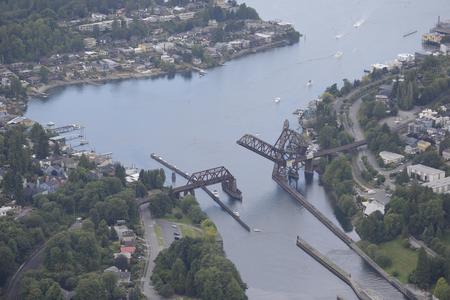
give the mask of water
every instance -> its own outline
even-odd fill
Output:
[[[399,53],[420,50],[420,34],[426,32],[436,21],[438,15],[450,17],[450,3],[446,0],[415,1],[379,0],[322,0],[310,1],[288,0],[251,0],[246,3],[256,8],[264,19],[280,19],[293,23],[306,37],[297,45],[242,58],[210,71],[202,79],[194,75],[191,80],[178,76],[173,79],[133,80],[99,86],[69,87],[57,93],[45,102],[32,100],[26,116],[41,122],[53,121],[59,124],[80,123],[86,126],[87,138],[97,152],[114,152],[114,158],[128,165],[134,164],[146,168],[160,167],[148,156],[154,151],[188,172],[224,165],[236,176],[244,196],[243,203],[225,200],[251,227],[261,229],[262,233],[247,233],[229,216],[200,192],[198,194],[202,207],[219,227],[228,257],[235,263],[249,288],[247,293],[250,299],[335,299],[337,294],[347,299],[356,299],[351,289],[294,245],[298,234],[346,270],[365,287],[375,290],[386,299],[400,299],[401,295],[364,265],[362,261],[320,223],[278,187],[271,179],[272,163],[236,145],[235,141],[245,133],[259,133],[262,139],[274,142],[280,133],[283,120],[289,118],[295,123],[291,113],[318,95],[328,86],[345,78],[359,78],[370,64],[392,59]],[[316,177],[314,183],[307,186],[301,180],[300,187],[306,194],[308,199],[337,224],[330,202]],[[404,34],[418,29],[418,34],[403,39]],[[340,50],[344,55],[339,59],[332,57]],[[281,97],[281,102],[276,105],[273,101],[273,97]],[[305,86],[309,79],[313,81],[313,87]]]

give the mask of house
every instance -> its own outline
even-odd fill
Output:
[[[127,253],[134,254],[135,250],[136,252],[136,247],[132,246],[122,246],[120,249],[120,253]]]
[[[10,206],[3,206],[1,207],[0,208],[0,217],[2,217],[6,216],[8,212],[13,211],[14,208]]]
[[[378,154],[386,165],[391,164],[397,164],[403,161],[405,157],[404,156],[393,152],[386,151],[382,151]]]
[[[117,276],[119,284],[120,283],[129,283],[131,278],[131,273],[126,271],[124,272],[120,271],[117,267],[113,266],[110,267],[104,270],[104,274],[105,273],[109,272],[114,274]]]
[[[91,49],[95,47],[97,43],[96,39],[94,38],[88,37],[90,38],[84,38],[83,41],[84,47],[88,49]]]
[[[434,193],[440,193],[438,194],[446,193],[450,193],[450,177],[446,177],[441,179],[440,179],[429,182],[423,184],[424,187],[427,187],[432,189]]]
[[[445,176],[445,172],[441,170],[429,167],[421,164],[416,164],[418,165],[413,165],[407,166],[407,172],[408,176],[418,179],[424,182],[431,182],[437,180],[443,179]]]
[[[385,208],[384,204],[381,203],[375,200],[372,201],[367,202],[363,202],[361,203],[365,206],[364,213],[367,217],[368,216],[376,211],[378,211],[382,213],[384,216]]]
[[[431,145],[431,143],[423,140],[419,140],[417,143],[417,148],[418,148],[420,152],[425,152]]]

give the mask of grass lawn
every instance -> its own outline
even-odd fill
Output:
[[[162,231],[160,226],[156,224],[154,228],[156,236],[157,236],[158,242],[161,247],[164,247],[165,245],[164,239],[162,235]]]
[[[199,238],[203,236],[203,234],[202,230],[192,226],[182,224],[178,224],[178,227],[179,225],[183,237],[186,237]]]
[[[391,274],[392,274],[395,270],[398,274],[397,278],[402,282],[407,283],[409,274],[415,269],[417,263],[418,257],[418,252],[414,250],[407,248],[403,247],[401,238],[388,242],[379,245],[379,249],[383,251],[392,261],[392,265],[384,270]]]
[[[178,207],[176,207],[172,210],[171,214],[166,215],[166,216],[162,218],[171,222],[178,223],[180,223],[190,225],[192,225],[192,221],[185,215],[184,215]],[[177,212],[181,213],[183,217],[180,219],[176,218],[175,215]]]

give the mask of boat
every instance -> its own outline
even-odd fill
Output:
[[[213,193],[214,196],[218,198],[219,198],[219,192],[216,190],[214,190]]]
[[[338,34],[334,37],[337,39],[341,39],[343,36],[343,34]]]
[[[337,51],[334,56],[337,60],[338,59],[342,57],[343,56],[343,52],[339,51]]]
[[[307,84],[305,84],[309,87],[312,86],[313,83],[312,80],[308,80]]]
[[[48,127],[52,127],[55,126],[55,123],[51,121],[46,124]]]
[[[240,217],[240,214],[237,210],[233,212],[235,216]]]
[[[87,140],[80,140],[80,144],[81,146],[86,145],[89,143]]]
[[[254,228],[253,231],[256,232],[261,232],[261,230],[256,228]]]
[[[275,97],[274,100],[275,103],[279,103],[281,100],[281,98],[279,97]]]
[[[362,24],[363,26],[363,23],[366,21],[363,19],[362,19],[358,21],[353,25],[355,28],[359,28]]]
[[[202,76],[206,75],[207,73],[205,70],[201,69],[199,71],[199,75]]]

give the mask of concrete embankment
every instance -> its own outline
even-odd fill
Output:
[[[408,299],[417,300],[428,299],[422,295],[418,295],[411,289],[407,286],[403,284],[398,280],[390,275],[376,263],[344,232],[310,203],[294,188],[290,186],[286,180],[277,176],[277,168],[275,165],[273,174],[273,178],[277,183],[306,209],[339,238],[360,256],[363,260],[383,277],[388,282]]]
[[[249,226],[238,216],[229,208],[217,197],[206,187],[201,187],[205,193],[206,193],[224,210],[231,216],[245,229],[250,232],[251,230]],[[184,172],[169,163],[161,158],[161,157],[155,154],[151,154],[151,158],[155,160],[167,168],[173,171],[182,177],[189,180],[189,176]]]
[[[297,246],[303,250],[313,258],[321,264],[338,277],[352,288],[358,298],[362,300],[375,300],[355,281],[351,278],[351,274],[346,272],[336,265],[330,260],[310,245],[305,241],[299,237],[297,237]]]

